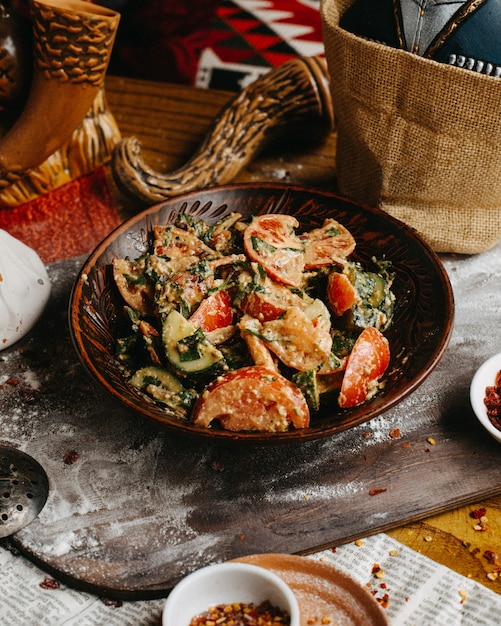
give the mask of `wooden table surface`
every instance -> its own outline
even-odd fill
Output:
[[[218,112],[235,95],[224,92],[207,91],[167,84],[137,81],[109,76],[106,81],[107,100],[124,137],[135,136],[142,142],[144,157],[148,164],[157,171],[170,172],[181,166],[193,155]],[[464,575],[470,577],[496,592],[501,594],[501,578],[498,574],[497,554],[501,556],[501,495],[495,498],[475,503],[389,532],[389,534],[406,545]],[[294,129],[286,137],[277,141],[240,172],[234,182],[271,181],[304,185],[336,191],[335,152],[335,131],[317,143],[294,143]],[[124,196],[114,187],[117,204],[123,219],[142,208],[140,204]],[[481,509],[485,509],[485,518],[482,522],[474,517],[480,515]]]

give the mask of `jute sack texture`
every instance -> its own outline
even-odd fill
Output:
[[[357,37],[339,28],[339,18],[354,0],[323,0],[321,8],[324,39],[337,132],[336,167],[340,193],[356,201],[380,208],[417,230],[435,251],[475,254],[493,247],[501,238],[501,80],[419,57],[410,53]]]

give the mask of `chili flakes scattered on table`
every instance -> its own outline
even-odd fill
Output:
[[[493,565],[497,565],[498,563],[498,557],[497,553],[489,549],[488,549],[486,550],[485,550],[483,555],[486,560],[491,564]]]
[[[479,508],[474,510],[470,512],[470,516],[475,519],[480,519],[485,516],[487,512],[485,507],[481,507]]]
[[[221,625],[226,626],[285,626],[290,624],[290,616],[288,612],[273,606],[269,601],[265,601],[256,606],[254,603],[232,603],[216,605],[211,607],[205,612],[192,618],[190,626],[217,626]]]
[[[69,450],[65,454],[63,458],[63,462],[67,465],[71,465],[75,463],[79,460],[79,455],[77,451],[73,449]]]
[[[55,590],[60,589],[61,585],[60,582],[54,579],[49,577],[45,577],[43,581],[41,581],[39,586],[43,589],[50,590]]]

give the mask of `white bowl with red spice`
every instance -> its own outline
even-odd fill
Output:
[[[228,618],[244,610],[257,614],[268,621],[258,622],[273,625],[277,624],[295,626],[300,626],[300,614],[297,600],[293,592],[283,579],[267,569],[259,566],[238,562],[225,562],[204,567],[188,575],[176,585],[167,598],[163,611],[162,626],[189,626],[195,624],[203,626],[205,617],[214,623],[223,616]],[[282,616],[287,613],[291,620],[273,621],[273,614]],[[257,623],[249,619],[249,624]]]
[[[480,366],[473,378],[470,387],[470,401],[477,418],[482,425],[493,438],[501,443],[501,352],[491,357]],[[491,411],[494,415],[488,416]],[[499,423],[499,428],[494,424]],[[499,387],[497,391],[495,387]]]

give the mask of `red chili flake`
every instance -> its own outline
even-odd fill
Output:
[[[60,585],[61,586],[60,582],[52,578],[46,577],[40,584],[39,586],[44,589],[51,590],[55,590],[60,589]]]
[[[405,443],[403,443],[402,446],[404,448],[410,448],[411,446],[411,444],[407,442]]]
[[[374,496],[385,492],[388,490],[385,488],[374,488],[369,491],[369,495],[372,496]]]
[[[387,584],[383,582],[383,583],[380,584],[380,588],[385,589],[387,588]]]
[[[389,605],[390,601],[389,594],[387,593],[380,598],[376,598],[379,603],[383,608],[387,608]]]
[[[19,379],[14,378],[10,378],[5,381],[6,383],[6,384],[14,386],[19,384]]]
[[[401,432],[399,428],[395,428],[391,430],[389,434],[391,438],[396,439],[400,438],[401,436]]]
[[[119,608],[123,606],[123,602],[119,600],[114,600],[106,598],[100,598],[101,602],[107,606],[116,607],[114,608]]]
[[[487,512],[485,507],[482,507],[470,512],[470,516],[474,519],[480,519],[485,516]]]
[[[373,575],[380,571],[381,569],[380,565],[378,563],[374,563],[374,564],[372,568],[371,572]]]
[[[79,460],[79,455],[76,451],[76,450],[72,449],[67,452],[66,453],[63,458],[63,462],[67,465],[71,465],[75,463]]]
[[[331,550],[332,553],[336,553],[337,552],[337,548],[335,547],[334,546]]]
[[[364,438],[369,438],[373,435],[369,432],[364,432],[363,435]]]
[[[488,417],[495,428],[501,431],[501,371],[499,371],[496,376],[494,386],[487,386],[485,390],[484,403],[486,407]]]
[[[214,626],[217,624],[233,624],[238,625],[242,624],[255,625],[284,626],[290,623],[290,617],[288,612],[272,605],[270,601],[266,600],[259,604],[235,602],[227,604],[218,604],[214,606],[210,606],[207,610],[193,617],[190,621],[190,626]],[[330,623],[330,618],[322,618],[321,623]]]
[[[474,556],[480,552],[480,549],[478,548],[474,548],[471,552],[470,554],[474,555]]]
[[[489,563],[495,565],[498,563],[498,557],[497,553],[491,550],[485,550],[484,555],[483,553],[484,558],[486,558]]]

